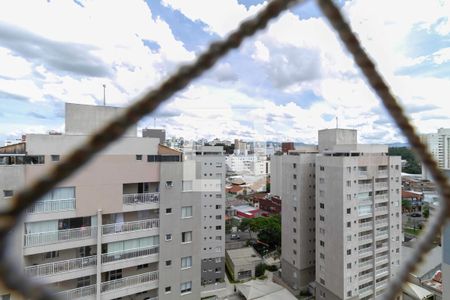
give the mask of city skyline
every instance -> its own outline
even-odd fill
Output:
[[[262,1],[220,1],[220,8],[206,1],[190,2],[188,6],[180,0],[158,1],[130,1],[112,4],[105,1],[36,2],[27,4],[26,12],[20,2],[4,2],[0,11],[0,60],[4,66],[0,72],[0,143],[27,133],[44,133],[50,130],[63,131],[63,102],[103,105],[103,84],[106,84],[106,104],[114,106],[124,106],[144,89],[154,86],[174,70],[179,63],[191,60],[212,41],[223,37],[243,19],[255,13],[262,5]],[[152,127],[156,116],[156,127],[164,127],[169,135],[182,136],[188,139],[207,138],[233,139],[237,136],[249,140],[276,141],[291,140],[310,144],[315,143],[317,129],[335,128],[335,117],[339,117],[339,127],[357,129],[362,132],[361,143],[388,143],[404,141],[376,98],[361,78],[349,56],[344,52],[335,34],[321,16],[314,2],[308,2],[284,14],[262,33],[244,43],[243,47],[229,55],[212,70],[139,124],[139,128]],[[357,1],[339,3],[362,42],[390,84],[421,133],[435,132],[439,127],[450,127],[449,109],[445,96],[449,94],[450,41],[449,3],[421,1],[392,3],[385,1]],[[403,9],[408,2],[408,10]]]

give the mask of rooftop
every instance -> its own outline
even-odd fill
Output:
[[[234,249],[230,250],[226,250],[228,255],[233,262],[234,265],[240,265],[251,264],[255,262],[258,262],[262,260],[261,258],[253,248],[254,247],[245,247],[247,248]]]

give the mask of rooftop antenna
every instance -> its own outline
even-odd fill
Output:
[[[103,84],[103,105],[106,106],[106,84]]]
[[[336,129],[338,129],[338,117],[336,115]]]

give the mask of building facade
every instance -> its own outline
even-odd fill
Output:
[[[246,174],[255,176],[259,176],[268,175],[270,168],[270,161],[268,160],[266,155],[258,155],[254,154],[250,155],[239,155],[233,154],[226,156],[226,162],[227,170],[234,172],[238,174]]]
[[[440,128],[437,133],[423,134],[421,136],[421,140],[428,146],[429,150],[436,160],[440,168],[450,169],[450,128]],[[427,180],[431,180],[431,176],[426,169],[422,165],[422,178]]]
[[[56,187],[52,191],[28,208],[23,220],[12,235],[10,249],[27,275],[47,285],[65,299],[116,299],[199,299],[202,291],[203,261],[205,254],[201,251],[204,235],[201,229],[205,212],[195,193],[185,191],[183,187],[185,172],[192,164],[189,157],[185,157],[182,152],[159,145],[160,139],[137,137],[136,128],[132,128],[126,135],[98,155],[86,166]],[[41,176],[84,140],[106,120],[121,112],[116,108],[66,104],[66,133],[61,135],[26,135],[26,143],[17,145],[18,150],[0,154],[0,201],[7,204],[17,190]],[[224,234],[223,226],[217,230],[216,235]],[[202,178],[197,170],[195,178]],[[224,213],[222,207],[216,215]]]
[[[384,291],[390,279],[396,276],[401,262],[401,244],[402,240],[401,217],[401,157],[387,156],[387,145],[359,145],[355,143],[347,144],[349,140],[356,139],[356,131],[334,129],[319,131],[319,149],[323,150],[316,159],[316,299],[378,299]],[[341,143],[333,145],[334,141]]]
[[[316,291],[316,299],[377,299],[383,292],[390,278],[394,278],[400,265],[402,236],[401,225],[401,162],[400,157],[387,156],[387,145],[357,145],[357,130],[333,129],[319,130],[319,143],[318,148],[309,147],[278,156],[272,156],[271,182],[271,193],[280,196],[282,203],[282,278],[293,290],[304,289],[310,282],[315,281]]]
[[[317,147],[305,148],[294,152],[290,152],[289,155],[280,155],[272,156],[271,173],[271,194],[281,197],[282,227],[282,252],[281,259],[282,279],[294,290],[299,290],[307,287],[308,283],[314,281],[315,275],[315,201],[315,160],[317,153]]]

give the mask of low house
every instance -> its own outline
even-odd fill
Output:
[[[255,276],[255,269],[258,264],[262,263],[262,259],[251,246],[244,248],[230,250],[226,250],[226,266],[230,274],[234,280],[245,280],[250,279]]]
[[[245,205],[232,206],[231,209],[234,210],[234,215],[241,218],[254,218],[259,216],[259,209],[255,207],[248,205],[247,205],[243,204]]]

